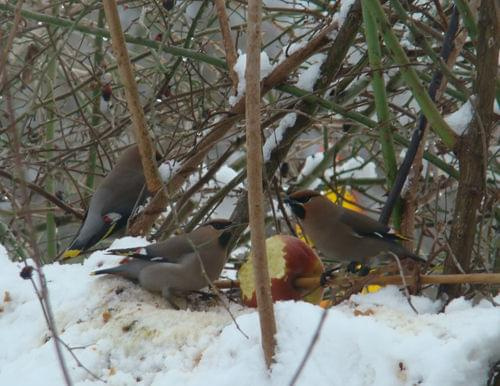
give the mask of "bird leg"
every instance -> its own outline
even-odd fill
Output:
[[[186,297],[168,287],[164,287],[162,290],[162,295],[172,307],[176,310],[187,309],[187,301]]]
[[[355,261],[351,261],[347,266],[346,269],[348,273],[357,274],[360,276],[365,276],[369,274],[371,269],[368,265]]]
[[[323,287],[327,285],[333,278],[335,273],[338,272],[341,267],[342,266],[336,266],[336,267],[326,270],[320,275],[320,285]]]
[[[205,301],[212,299],[217,297],[217,295],[212,293],[198,290],[194,291],[191,291],[193,294],[200,295],[200,300]]]

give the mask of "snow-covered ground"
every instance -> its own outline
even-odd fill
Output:
[[[119,259],[96,251],[83,265],[49,265],[45,267],[53,310],[63,340],[86,367],[109,385],[288,385],[305,352],[323,311],[320,307],[301,302],[279,302],[275,308],[278,326],[276,360],[270,373],[266,372],[260,346],[258,316],[254,311],[232,303],[231,310],[248,339],[236,328],[227,311],[221,306],[197,305],[196,310],[180,311],[168,309],[163,299],[119,278],[89,276],[91,272],[104,262],[107,267]],[[422,297],[413,297],[413,303],[420,313],[414,313],[396,287],[388,287],[375,294],[353,296],[349,301],[330,309],[318,342],[299,380],[298,385],[437,385],[485,385],[489,366],[500,359],[500,308],[483,301],[475,306],[461,298],[452,302],[444,313],[436,314],[441,304]],[[22,264],[10,262],[4,248],[0,247],[0,385],[53,385],[63,384],[51,339],[30,281],[20,279]],[[65,354],[73,382],[77,385],[102,384],[75,362],[65,349]],[[124,238],[112,244],[116,248],[144,244],[142,239]]]

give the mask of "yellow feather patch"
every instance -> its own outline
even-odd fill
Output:
[[[105,239],[110,236],[110,235],[113,231],[116,225],[116,223],[113,223],[109,228],[102,238],[99,240],[101,241]]]
[[[71,249],[73,250],[66,250],[62,256],[61,258],[63,261],[65,260],[79,256],[81,252],[81,250]]]
[[[398,233],[395,232],[390,234],[394,235],[397,238],[401,240],[407,241],[411,241],[413,239],[410,237],[408,237]]]

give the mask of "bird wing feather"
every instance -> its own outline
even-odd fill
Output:
[[[361,236],[371,236],[380,238],[380,237],[384,238],[391,235],[389,232],[390,231],[389,227],[371,218],[353,211],[343,208],[344,209],[340,219],[341,222],[347,225],[357,234]]]
[[[361,237],[370,237],[388,240],[409,240],[411,239],[392,231],[391,228],[371,218],[353,211],[344,208],[343,213],[340,218],[340,221],[349,226],[355,233],[357,235]]]

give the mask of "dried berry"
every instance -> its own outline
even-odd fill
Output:
[[[167,10],[169,11],[173,9],[175,5],[175,0],[164,0],[163,3],[163,7]]]
[[[280,174],[282,178],[284,178],[288,177],[290,169],[288,162],[283,162],[280,166]]]
[[[103,322],[106,323],[110,320],[111,316],[111,312],[109,310],[105,310],[102,315]]]
[[[34,268],[31,266],[28,265],[24,267],[23,268],[20,273],[21,278],[25,279],[23,280],[28,280],[32,278],[32,275]]]
[[[111,98],[112,92],[112,88],[110,83],[108,83],[104,85],[103,86],[101,89],[101,94],[104,101],[109,102]]]
[[[10,295],[9,291],[6,291],[4,292],[4,296],[3,300],[5,304],[6,303],[12,301],[11,295]]]

